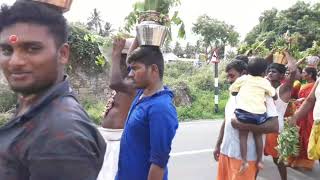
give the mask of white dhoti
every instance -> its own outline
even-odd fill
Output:
[[[98,128],[105,141],[107,145],[107,148],[105,153],[103,165],[99,173],[97,180],[114,180],[118,169],[118,164],[120,145],[120,141],[123,130],[124,129],[109,129],[100,127]]]

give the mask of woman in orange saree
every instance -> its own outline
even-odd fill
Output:
[[[290,166],[296,168],[303,168],[307,170],[312,170],[314,164],[313,160],[308,159],[307,150],[308,148],[309,138],[311,131],[313,123],[313,108],[312,110],[308,112],[307,116],[306,116],[302,118],[297,121],[297,125],[299,126],[299,133],[300,151],[298,156],[296,157],[291,158],[289,162]],[[302,77],[307,83],[301,86],[301,88],[298,94],[298,98],[295,104],[297,108],[299,108],[303,101],[310,93],[316,81],[317,72],[315,68],[309,67],[305,67],[307,68],[304,68],[302,73]]]

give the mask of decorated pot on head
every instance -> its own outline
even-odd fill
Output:
[[[306,59],[307,67],[310,67],[317,68],[318,65],[320,61],[320,58],[317,56],[308,56]]]
[[[157,46],[161,47],[163,45],[166,38],[168,34],[168,30],[166,26],[160,24],[160,13],[153,11],[147,11],[142,13],[140,19],[140,24],[136,25],[137,39],[140,46],[147,45],[153,46]]]
[[[285,65],[289,62],[288,61],[285,55],[282,51],[278,51],[274,53],[273,56],[273,63],[276,63]]]
[[[69,11],[73,0],[32,0],[35,1],[45,3],[56,7],[62,10],[62,12],[66,12]]]

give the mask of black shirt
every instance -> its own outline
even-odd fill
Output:
[[[91,122],[83,109],[74,96],[67,80],[66,80],[51,88],[44,96],[23,115],[16,117],[0,128],[0,180],[95,180],[101,168],[103,162],[106,145],[101,135]]]

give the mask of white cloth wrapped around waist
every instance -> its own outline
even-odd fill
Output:
[[[105,140],[110,141],[120,141],[123,131],[123,129],[112,129],[108,128],[98,127],[98,129],[101,134]]]

